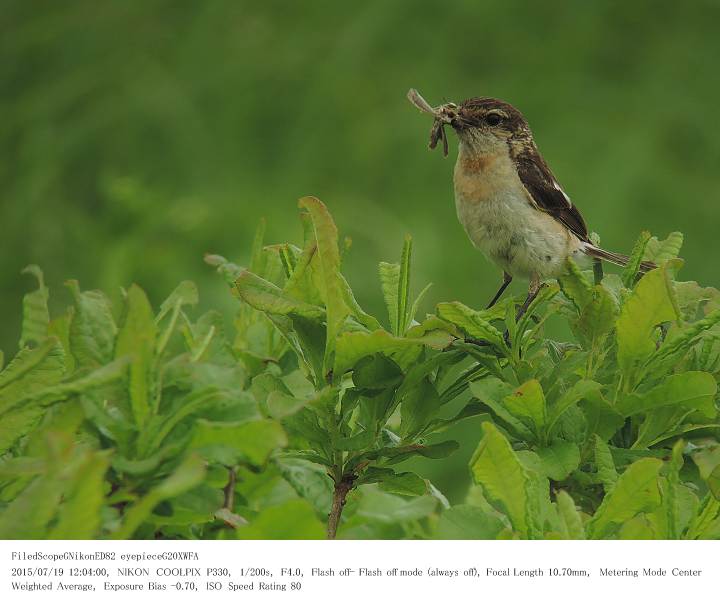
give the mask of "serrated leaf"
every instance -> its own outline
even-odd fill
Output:
[[[547,427],[546,431],[548,438],[552,437],[557,423],[564,413],[571,407],[591,394],[599,395],[600,391],[601,385],[596,382],[589,380],[579,380],[561,395],[558,399],[550,408],[548,415]]]
[[[340,255],[338,245],[338,235],[337,228],[325,205],[318,199],[314,197],[302,197],[299,202],[299,207],[307,213],[310,219],[316,243],[317,277],[317,285],[325,305],[327,332],[324,359],[324,365],[326,374],[331,368],[331,359],[335,349],[336,341],[344,322],[350,311],[344,299],[343,288],[340,278]]]
[[[698,450],[692,453],[692,458],[695,464],[698,468],[701,476],[706,482],[710,491],[716,499],[720,500],[720,446],[716,445]]]
[[[130,364],[128,382],[128,389],[131,411],[137,426],[142,428],[147,417],[151,412],[151,402],[154,393],[153,372],[153,366],[157,329],[150,304],[144,292],[136,285],[132,285],[127,293],[125,320],[118,333],[115,351],[115,358],[130,357]]]
[[[508,441],[494,425],[488,422],[482,423],[483,437],[470,463],[471,472],[476,483],[482,486],[487,497],[499,505],[508,516],[514,529],[524,534],[528,533],[529,525],[527,516],[528,502],[528,475]]]
[[[483,313],[472,309],[459,302],[451,302],[449,303],[440,303],[437,307],[437,313],[439,317],[453,324],[469,336],[476,339],[485,340],[495,345],[504,350],[507,349],[502,333],[490,324]]]
[[[57,522],[49,533],[47,538],[52,539],[79,540],[96,538],[101,524],[101,511],[104,500],[104,479],[109,463],[109,451],[89,453],[74,473],[70,488],[66,482],[64,499],[59,511]]]
[[[75,305],[75,311],[70,325],[69,336],[70,349],[75,360],[77,369],[93,369],[112,361],[117,329],[112,314],[109,299],[100,291],[88,291],[82,292],[77,281],[68,281],[66,284],[73,296]]]
[[[566,538],[576,540],[581,540],[586,538],[583,523],[575,503],[570,495],[566,491],[562,490],[557,493],[556,499],[558,512],[562,523],[564,525]]]
[[[617,410],[625,416],[630,416],[650,411],[665,406],[701,411],[706,417],[711,418],[716,416],[716,412],[714,400],[717,392],[717,384],[714,377],[710,373],[692,371],[668,376],[661,384],[644,393],[634,393],[619,399],[616,405]]]
[[[684,238],[682,232],[671,232],[666,239],[659,241],[657,237],[653,237],[648,241],[645,252],[644,259],[654,262],[659,265],[677,257],[682,246]]]
[[[547,419],[547,411],[545,398],[541,385],[537,380],[533,379],[514,389],[511,393],[504,397],[503,402],[506,409],[515,417],[522,420],[538,436],[543,433]]]
[[[618,480],[618,475],[612,455],[608,446],[604,440],[596,434],[594,440],[594,457],[597,470],[597,476],[603,484],[606,493],[612,492]]]
[[[575,262],[569,259],[567,263],[567,269],[564,275],[557,280],[563,293],[575,306],[579,312],[592,301],[592,285],[587,279]]]
[[[23,348],[29,344],[40,344],[48,335],[48,330],[50,321],[48,307],[48,299],[49,293],[44,281],[43,273],[37,265],[31,265],[22,270],[22,274],[30,274],[34,276],[39,284],[37,289],[24,295],[23,302],[23,313],[21,337],[18,347]]]
[[[657,480],[662,463],[659,459],[644,458],[633,463],[619,478],[613,490],[606,496],[587,527],[589,537],[593,539],[601,539],[607,536],[612,530],[641,512],[651,511],[658,507],[661,503]]]
[[[268,313],[278,315],[295,315],[314,320],[321,320],[325,318],[325,312],[322,308],[295,299],[275,285],[248,271],[244,270],[235,281],[235,290],[239,297],[255,309]]]
[[[409,320],[408,316],[410,301],[410,283],[411,271],[412,239],[406,235],[404,242],[401,258],[398,288],[398,335],[404,334],[409,325]]]
[[[592,288],[590,299],[582,309],[578,321],[578,329],[590,344],[592,346],[597,346],[604,336],[611,332],[614,326],[617,310],[614,302],[612,298],[605,288],[601,285],[597,285]]]
[[[381,262],[379,265],[379,274],[383,297],[387,310],[392,334],[400,336],[398,315],[399,303],[398,295],[400,280],[400,265],[396,263],[391,263]]]
[[[678,539],[681,532],[681,521],[680,498],[679,492],[680,486],[680,478],[679,474],[684,462],[683,455],[683,451],[685,444],[682,440],[678,440],[673,447],[671,458],[668,469],[667,478],[663,495],[663,503],[665,508],[667,529],[667,533],[666,537],[669,539]]]
[[[488,377],[470,384],[470,389],[474,396],[478,398],[480,402],[487,406],[493,413],[519,437],[526,441],[534,441],[533,432],[519,419],[517,418],[504,406],[504,398],[512,392],[512,386],[505,382],[494,377]]]
[[[57,338],[50,338],[38,347],[33,349],[27,348],[22,349],[0,374],[0,414],[9,409],[35,392],[60,381],[64,372],[64,351]]]
[[[624,303],[616,324],[618,349],[617,354],[618,365],[625,378],[632,383],[638,368],[656,350],[655,330],[660,323],[677,320],[678,316],[668,265],[648,272],[640,281],[632,293]]]
[[[631,288],[634,282],[639,270],[641,262],[645,254],[646,249],[651,237],[649,232],[643,231],[640,235],[635,244],[630,255],[629,260],[622,273],[622,279],[623,285],[627,288]]]

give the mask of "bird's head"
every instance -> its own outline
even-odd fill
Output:
[[[505,145],[510,140],[521,144],[532,142],[532,135],[529,127],[521,112],[508,103],[494,98],[483,97],[469,99],[456,106],[447,106],[444,110],[445,120],[456,132],[462,144],[477,149],[489,149],[501,144]]]

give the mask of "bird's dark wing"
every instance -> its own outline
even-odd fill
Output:
[[[515,156],[518,173],[522,183],[527,190],[530,201],[540,210],[549,214],[564,225],[582,241],[589,241],[587,227],[579,211],[573,204],[557,182],[549,168],[536,149],[527,149]]]

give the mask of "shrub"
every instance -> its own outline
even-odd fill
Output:
[[[262,226],[255,239],[250,267],[242,269],[218,255],[207,256],[241,301],[230,331],[216,311],[192,319],[198,293],[191,282],[182,283],[154,313],[143,291],[135,284],[123,293],[122,308],[116,314],[102,292],[83,292],[75,281],[67,283],[75,303],[68,312],[50,321],[47,291],[39,268],[29,267],[40,285],[25,297],[20,352],[0,374],[0,538],[310,538],[339,535],[350,538],[720,538],[720,454],[716,380],[720,371],[720,291],[677,280],[681,234],[672,234],[664,241],[642,234],[622,275],[585,272],[572,263],[559,283],[546,286],[524,315],[516,320],[516,300],[510,298],[488,310],[478,311],[458,302],[438,303],[435,313],[417,320],[419,303],[428,288],[413,299],[410,276],[412,241],[405,239],[399,263],[380,263],[379,278],[389,316],[381,321],[362,310],[342,272],[338,231],[326,207],[314,197],[300,200],[304,245],[265,245]],[[458,449],[458,443],[441,437],[447,428],[471,416],[482,419],[482,435],[469,467],[474,484],[465,502],[452,506],[431,482],[397,464],[417,456],[440,461]],[[571,341],[556,341],[544,333],[550,318],[563,320],[572,334]],[[652,260],[660,267],[641,276],[640,260]]]

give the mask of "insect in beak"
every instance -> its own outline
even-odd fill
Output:
[[[410,89],[407,94],[408,100],[421,111],[432,115],[434,119],[430,134],[429,148],[434,149],[440,140],[442,143],[444,156],[448,156],[448,140],[444,127],[448,124],[456,117],[457,107],[456,103],[447,103],[434,108],[420,95],[416,89]]]

